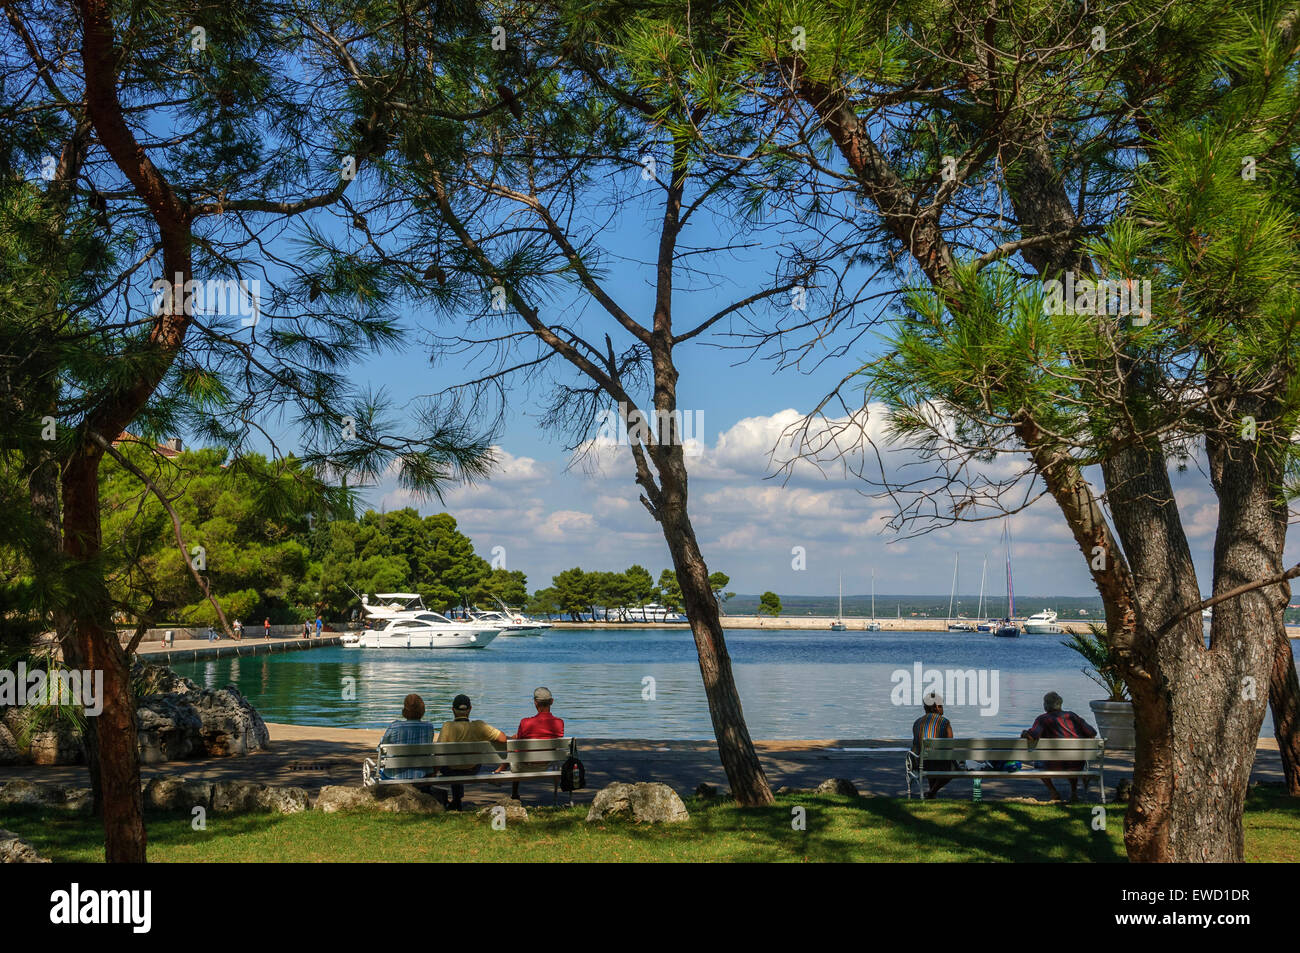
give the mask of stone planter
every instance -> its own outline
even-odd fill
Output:
[[[1100,737],[1104,737],[1107,750],[1133,750],[1135,746],[1135,718],[1132,703],[1128,701],[1097,700],[1090,702]]]

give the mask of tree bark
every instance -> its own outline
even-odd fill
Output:
[[[660,502],[656,509],[672,557],[686,614],[695,640],[701,674],[720,756],[735,802],[744,807],[770,806],[775,801],[746,723],[726,644],[717,602],[708,580],[709,572],[699,548],[687,510],[687,476],[681,446],[659,447],[654,455],[659,474]]]
[[[1283,624],[1275,634],[1273,666],[1270,677],[1269,698],[1274,726],[1274,734],[1279,747],[1285,781],[1290,796],[1300,796],[1300,685],[1290,640]]]
[[[138,753],[135,700],[130,683],[127,661],[115,628],[107,624],[109,604],[107,589],[98,570],[101,547],[98,472],[100,454],[86,449],[68,464],[63,479],[65,553],[84,573],[75,614],[78,663],[91,670],[103,672],[103,710],[97,720],[98,765],[107,862],[144,862],[146,857],[146,834],[144,829]]]

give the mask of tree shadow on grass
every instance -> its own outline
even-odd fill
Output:
[[[739,809],[729,804],[690,803],[691,823],[664,827],[617,822],[624,836],[643,841],[697,841],[701,860],[768,862],[775,860],[826,862],[925,862],[998,861],[1123,862],[1126,855],[1112,834],[1092,830],[1093,814],[1090,808],[989,803],[968,805],[953,802],[911,803],[894,799],[788,794],[772,808]],[[1113,812],[1107,817],[1108,826],[1122,825],[1122,818]],[[806,829],[795,830],[794,820],[799,819]]]

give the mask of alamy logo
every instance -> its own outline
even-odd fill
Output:
[[[134,934],[149,933],[151,926],[151,890],[81,890],[78,883],[73,882],[68,890],[58,890],[51,894],[50,923],[58,925],[70,925],[87,924],[94,925],[127,924],[132,926]]]
[[[99,670],[56,669],[52,673],[38,667],[28,670],[25,662],[19,662],[13,670],[0,670],[0,707],[20,707],[30,705],[73,705],[81,707],[87,716],[99,716],[103,710],[103,672]]]
[[[202,281],[184,281],[182,273],[176,273],[172,283],[163,277],[155,279],[151,287],[154,296],[153,314],[174,313],[178,310],[174,303],[177,290],[181,292],[183,313],[191,317],[197,314],[240,317],[242,326],[249,327],[258,324],[261,311],[260,280],[210,279]]]
[[[629,411],[627,403],[620,403],[617,409],[605,409],[600,411],[597,418],[598,428],[594,443],[599,446],[618,446],[638,443],[648,446],[659,444],[684,446],[686,456],[697,456],[702,452],[703,422],[703,410],[696,410],[693,414],[689,411],[656,411],[650,419],[640,409],[634,408]]]
[[[911,669],[897,669],[891,675],[892,688],[890,697],[892,704],[899,706],[921,706],[926,695],[932,693],[939,695],[946,706],[979,706],[981,715],[991,716],[998,714],[999,672],[991,669],[949,670],[927,669],[918,660]]]
[[[1058,279],[1051,279],[1043,283],[1043,312],[1051,315],[1074,314],[1133,316],[1132,325],[1143,326],[1150,322],[1152,315],[1152,292],[1150,279],[1094,279],[1078,278],[1071,272],[1066,272],[1064,282]]]

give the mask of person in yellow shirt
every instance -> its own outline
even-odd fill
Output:
[[[503,744],[508,740],[505,733],[481,720],[470,720],[469,716],[473,705],[468,695],[458,694],[453,700],[452,707],[454,720],[443,723],[437,738],[437,742],[466,742],[487,741]],[[481,764],[459,768],[443,768],[440,772],[445,776],[470,775],[478,774]],[[450,810],[461,811],[464,785],[452,784]]]

